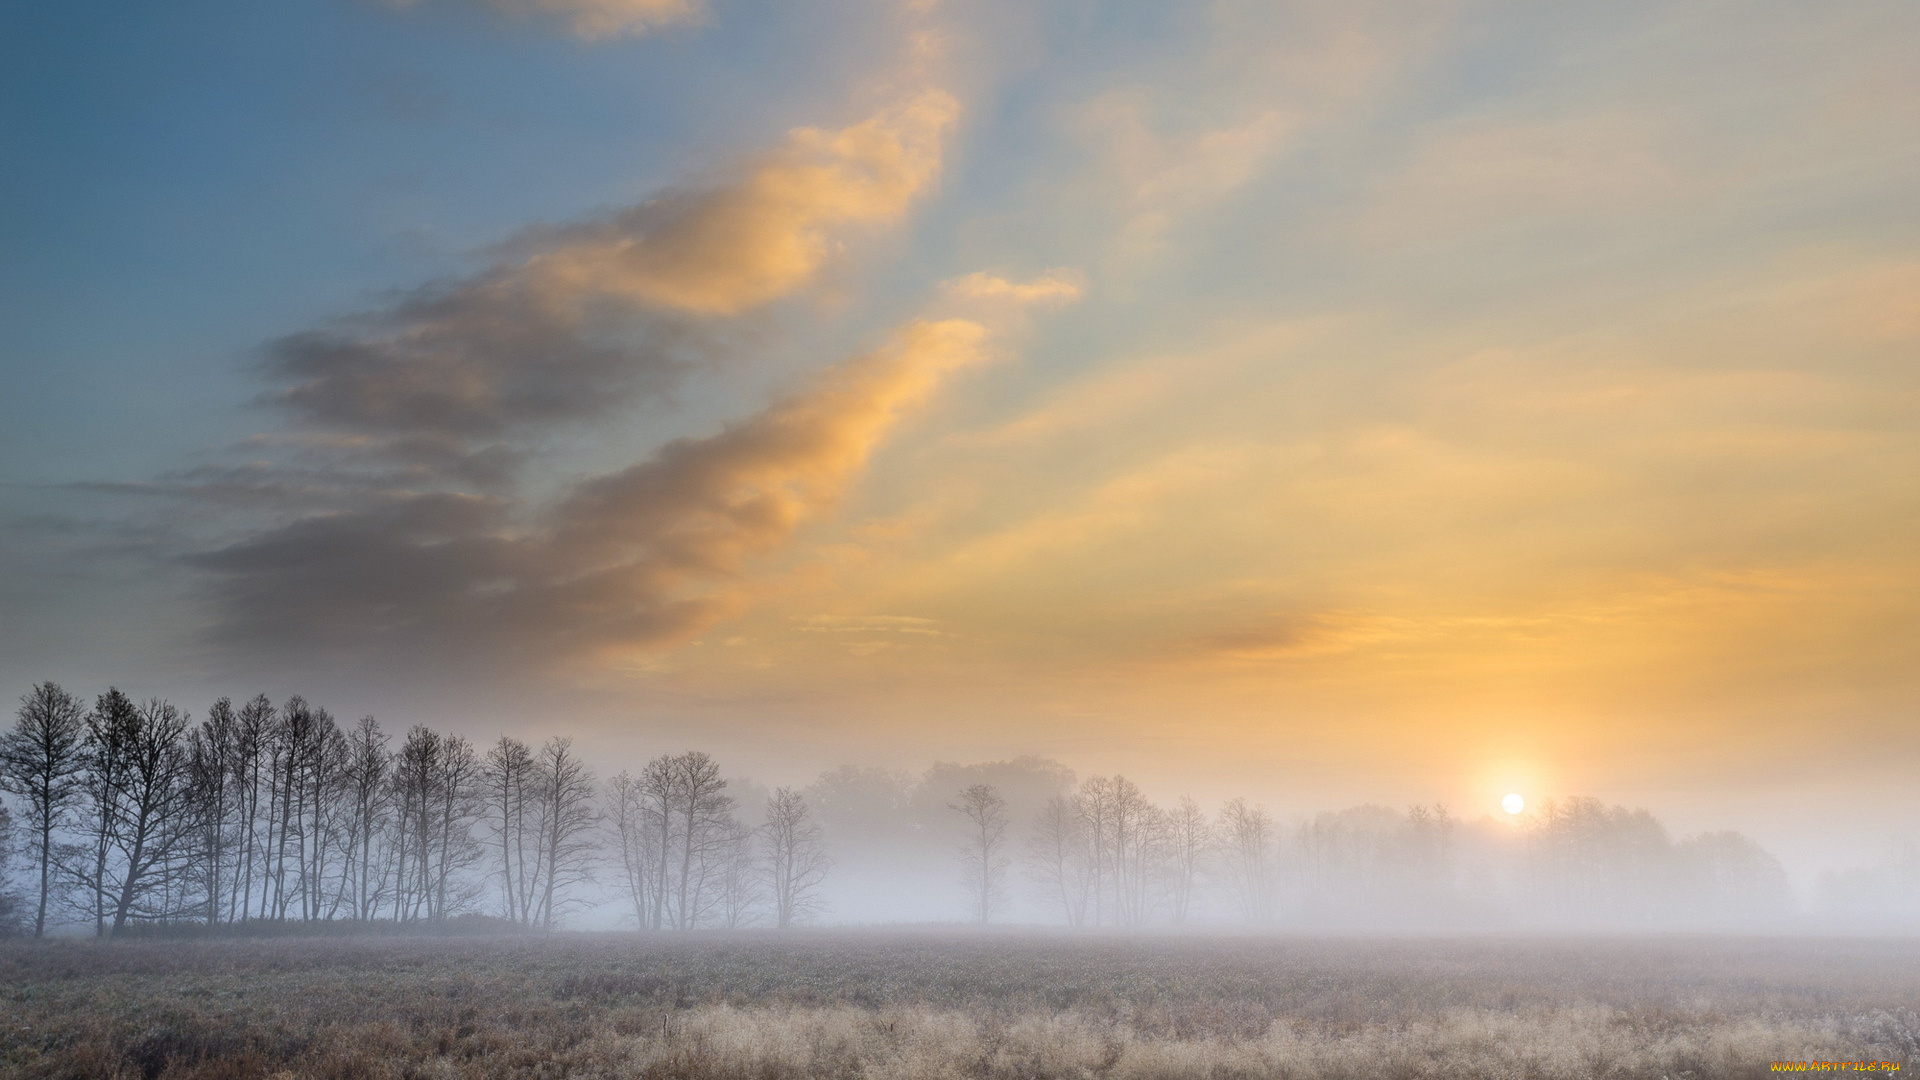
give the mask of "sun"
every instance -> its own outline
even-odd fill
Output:
[[[1522,813],[1527,805],[1524,797],[1517,793],[1510,793],[1501,798],[1501,807],[1509,815],[1518,815]]]

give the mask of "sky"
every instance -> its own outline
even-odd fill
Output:
[[[51,678],[90,695],[110,684],[200,709],[217,694],[304,693],[338,714],[530,738],[569,734],[606,765],[699,745],[766,783],[800,782],[842,761],[901,767],[1047,754],[1084,773],[1126,772],[1160,796],[1254,794],[1280,811],[1440,801],[1473,818],[1511,792],[1645,805],[1685,829],[1745,828],[1800,867],[1868,858],[1890,834],[1920,832],[1920,302],[1920,9],[1904,0],[1613,3],[1024,0],[286,0],[191,0],[114,12],[29,0],[0,14],[0,691]]]

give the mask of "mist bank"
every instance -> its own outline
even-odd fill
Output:
[[[1263,928],[1277,930],[1522,930],[1920,933],[1920,847],[1895,839],[1880,863],[1822,876],[1813,890],[1796,892],[1778,858],[1735,830],[1676,836],[1652,812],[1582,795],[1542,799],[1521,813],[1465,818],[1443,805],[1363,806],[1283,817],[1245,796],[1208,806],[1190,797],[1156,798],[1125,776],[1082,776],[1060,761],[1033,756],[905,771],[845,764],[806,784],[768,789],[700,750],[670,750],[634,764],[586,760],[561,736],[534,748],[506,734],[486,746],[420,725],[392,734],[373,716],[345,725],[305,698],[217,700],[198,721],[171,703],[107,690],[90,704],[50,682],[25,695],[0,748],[0,933],[121,935],[149,928],[308,924],[452,926],[456,921],[529,929],[624,927],[663,932],[816,924],[967,923],[1106,928]]]

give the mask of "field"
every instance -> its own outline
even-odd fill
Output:
[[[1900,940],[1156,937],[824,931],[664,938],[614,934],[529,937],[155,940],[0,944],[0,1076],[11,1078],[739,1078],[1047,1078],[1740,1077],[1767,1074],[1773,1061],[1882,1061],[1920,1068],[1920,941]]]

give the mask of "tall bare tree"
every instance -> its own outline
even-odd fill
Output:
[[[203,920],[210,926],[217,925],[223,918],[223,901],[230,890],[231,850],[237,831],[236,791],[231,756],[235,752],[238,721],[229,698],[222,697],[210,708],[207,717],[188,736],[188,756],[196,823],[199,833],[197,858],[203,895]]]
[[[85,763],[83,749],[85,707],[81,701],[54,683],[45,681],[23,696],[14,727],[0,738],[0,788],[23,799],[22,827],[27,837],[26,851],[37,880],[32,934],[37,937],[45,934],[49,906],[55,897],[57,848],[55,838],[68,823],[83,794],[80,775]]]
[[[595,778],[572,749],[571,740],[555,737],[544,744],[530,767],[537,821],[535,876],[540,890],[531,922],[545,929],[552,929],[566,908],[581,901],[572,893],[575,886],[592,881],[597,852],[596,833],[598,813],[594,803]]]
[[[478,887],[466,879],[465,872],[480,860],[481,852],[471,833],[478,811],[480,769],[478,757],[470,743],[460,736],[446,736],[444,740],[441,767],[436,776],[435,805],[439,858],[435,870],[435,918],[444,919],[466,908],[478,894]]]
[[[391,779],[396,813],[394,822],[393,909],[396,921],[413,921],[426,916],[433,878],[434,800],[435,779],[440,768],[442,741],[438,733],[418,724],[410,729],[397,755]]]
[[[88,899],[98,935],[119,934],[130,920],[180,915],[169,902],[181,876],[189,870],[194,834],[191,771],[183,740],[189,719],[167,702],[153,699],[138,707],[115,689],[102,696],[87,723],[88,834],[85,854],[75,870]]]
[[[676,861],[670,914],[675,928],[685,930],[697,928],[709,917],[712,908],[723,898],[718,886],[736,837],[732,798],[724,793],[728,783],[720,774],[718,764],[705,752],[689,751],[668,760],[667,790],[674,845],[672,857]]]
[[[534,764],[532,751],[524,743],[504,735],[486,754],[483,770],[486,809],[484,816],[498,860],[496,868],[501,889],[502,917],[523,925],[531,920],[536,878],[528,865],[530,858],[528,790]]]
[[[768,802],[766,819],[761,831],[765,853],[764,872],[775,927],[783,929],[805,921],[823,909],[824,901],[819,890],[833,864],[825,845],[821,827],[813,817],[802,795],[790,787],[778,788]]]
[[[344,837],[346,855],[340,891],[353,918],[363,920],[373,918],[384,896],[381,858],[386,854],[383,839],[392,798],[388,741],[373,716],[363,717],[347,739],[347,753],[344,768],[344,786],[347,802]]]
[[[233,748],[228,755],[239,818],[236,874],[230,906],[241,921],[255,917],[255,886],[265,872],[261,829],[263,808],[261,801],[267,776],[273,733],[277,725],[278,711],[265,694],[259,694],[242,706],[236,716]],[[265,914],[266,891],[261,884],[259,917]]]
[[[1096,926],[1105,925],[1113,907],[1110,897],[1113,878],[1114,854],[1112,850],[1115,793],[1112,780],[1094,775],[1083,781],[1075,793],[1073,804],[1079,815],[1081,828],[1086,840],[1092,904],[1091,921]]]
[[[1113,891],[1113,911],[1121,925],[1139,925],[1146,922],[1151,912],[1153,871],[1162,831],[1160,813],[1135,783],[1121,776],[1114,776],[1108,784],[1108,841],[1101,847],[1110,860],[1110,872],[1105,876]]]
[[[85,721],[82,781],[85,802],[81,817],[82,842],[69,849],[68,875],[78,885],[80,910],[93,921],[96,937],[105,937],[112,908],[111,860],[119,834],[119,792],[129,765],[131,734],[140,722],[136,703],[112,686],[97,701]]]
[[[991,784],[973,784],[960,791],[957,801],[948,805],[966,819],[966,833],[961,849],[962,879],[969,892],[971,912],[976,921],[986,925],[1003,906],[1006,898],[1005,877],[1011,861],[1006,854],[1008,824],[1005,801]]]

